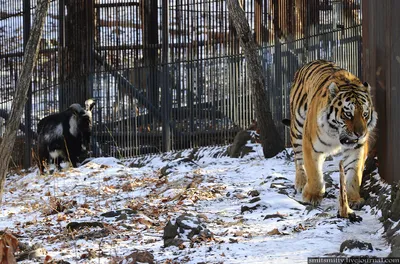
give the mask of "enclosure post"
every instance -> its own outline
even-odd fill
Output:
[[[169,9],[168,4],[168,0],[163,0],[162,9],[162,53],[163,73],[162,96],[162,108],[161,106],[162,112],[162,131],[163,151],[165,152],[171,150],[171,136],[169,122],[170,124],[170,111],[171,113],[170,105],[171,107],[170,97],[168,75],[168,40],[169,42],[168,35],[168,15]]]
[[[143,53],[144,53],[143,62],[144,69],[139,70],[144,72],[144,77],[146,81],[146,93],[149,100],[151,104],[158,108],[160,107],[159,96],[160,96],[159,89],[160,80],[162,81],[161,71],[159,71],[157,65],[159,65],[158,57],[158,53],[159,49],[158,46],[159,42],[158,37],[158,27],[159,23],[158,18],[158,0],[141,0],[141,10],[143,25],[143,32],[142,36],[144,48]],[[156,126],[157,120],[151,112],[150,115],[149,123],[153,123],[153,126]]]
[[[90,68],[88,64],[88,55],[92,52],[88,37],[94,32],[90,32],[90,25],[94,22],[88,20],[91,19],[90,12],[93,12],[90,5],[93,1],[81,0],[69,0],[64,2],[66,8],[64,36],[65,36],[65,48],[63,48],[64,65],[63,78],[60,82],[63,82],[63,89],[58,91],[61,103],[61,110],[67,109],[71,104],[76,103],[83,104],[88,97],[88,75]]]
[[[65,88],[65,84],[64,86],[65,80],[64,74],[65,68],[65,58],[64,54],[65,50],[65,5],[64,0],[59,0],[59,12],[58,29],[59,27],[58,34],[58,57],[59,55],[58,64],[58,69],[59,67],[58,73],[59,77],[58,79],[60,95],[59,96],[59,104],[58,102],[59,110],[62,111],[63,110],[63,106],[64,102],[62,100],[63,97],[62,94]]]
[[[28,95],[27,93],[28,99],[25,105],[25,132],[24,130],[25,136],[25,142],[23,150],[24,152],[23,167],[26,169],[31,166],[31,158],[32,136],[31,129],[32,121],[31,123],[32,100],[32,83],[30,82],[29,86]],[[30,7],[31,9],[30,0],[24,0],[23,5],[23,41],[24,51],[27,44],[30,34],[31,20]]]

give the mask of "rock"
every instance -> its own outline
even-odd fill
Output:
[[[136,214],[137,212],[137,211],[127,208],[125,209],[115,210],[104,213],[99,216],[102,216],[107,218],[111,217],[120,216],[122,214],[130,215],[132,214]]]
[[[252,190],[248,192],[248,195],[252,197],[256,197],[260,195],[260,192],[257,190]]]
[[[288,195],[289,195],[288,191],[286,189],[282,188],[283,189],[279,189],[278,192],[279,194]]]
[[[240,157],[242,158],[252,152],[254,152],[253,148],[248,146],[243,146],[245,147],[242,147],[241,151],[240,155],[241,153]]]
[[[177,226],[172,224],[171,221],[168,221],[168,222],[164,229],[163,239],[165,240],[167,239],[171,239],[175,238],[178,234],[178,228]]]
[[[187,236],[189,240],[190,238],[190,240],[196,235],[200,234],[200,232],[201,232],[203,228],[200,226],[195,227],[197,228],[192,228],[188,235]]]
[[[137,162],[132,162],[130,165],[129,163],[129,167],[134,168],[141,168],[145,166],[145,164]]]
[[[71,223],[67,224],[66,229],[69,231],[71,231],[84,228],[87,227],[97,227],[104,228],[104,224],[100,222],[69,222]]]
[[[183,214],[176,219],[176,225],[181,228],[186,229],[193,229],[200,225],[200,220],[196,217],[194,215],[188,214]]]
[[[122,214],[115,219],[116,221],[127,220],[128,218],[127,214],[125,213]]]
[[[193,149],[189,155],[188,154],[188,158],[192,159],[193,160],[198,160],[198,156],[196,155],[198,152],[199,148],[193,148]]]
[[[214,238],[214,234],[208,229],[206,228],[202,230],[201,230],[199,234],[199,237],[206,239],[210,239]]]
[[[154,255],[148,251],[136,251],[125,257],[126,258],[119,263],[121,264],[130,264],[143,263],[154,264]]]
[[[373,248],[371,243],[358,241],[359,240],[347,240],[343,242],[340,247],[340,252],[344,252],[346,250],[350,250],[354,249],[365,250],[373,251]]]
[[[168,239],[164,240],[164,247],[174,246],[178,247],[184,243],[183,239],[177,238],[171,238],[173,239]]]
[[[255,203],[261,200],[261,198],[260,197],[256,197],[252,199],[248,202],[251,203]]]
[[[169,171],[169,169],[173,168],[169,165],[167,165],[163,167],[160,169],[160,178],[166,176],[167,176],[173,171]]]
[[[102,228],[102,229],[89,232],[84,233],[79,235],[76,235],[75,238],[80,239],[96,239],[106,237],[110,235],[110,230],[105,228]]]
[[[247,206],[242,206],[241,209],[241,214],[242,214],[247,211],[252,211],[257,209],[260,205],[261,204],[257,204],[251,207]]]
[[[286,177],[278,176],[279,177],[275,177],[274,180],[275,181],[289,181]]]
[[[83,253],[80,257],[80,259],[94,259],[98,257],[98,255],[97,255],[95,250],[91,249],[87,249],[87,252]]]
[[[284,187],[283,184],[283,183],[271,183],[270,188],[279,188],[277,189],[282,188]]]
[[[20,251],[21,252],[32,251],[36,249],[42,248],[43,246],[42,244],[38,243],[32,244],[34,245],[28,245],[30,244],[24,243],[19,241],[18,243],[18,247]]]
[[[191,240],[193,242],[198,242],[206,240],[213,239],[213,233],[209,230],[206,227],[201,221],[203,219],[202,216],[197,216],[190,214],[183,214],[176,219],[176,227],[173,228],[171,232],[171,236],[176,233],[177,234],[179,233],[175,230],[179,228],[180,233],[187,235],[187,239]],[[178,241],[171,241],[169,240],[170,236],[167,240],[168,241],[164,240],[164,244],[168,244],[177,245]]]
[[[285,219],[283,218],[286,218],[282,215],[278,213],[274,214],[266,215],[264,218],[264,220],[275,218]]]
[[[44,256],[47,254],[47,250],[44,248],[36,248],[38,249],[31,250],[27,252],[21,253],[16,259],[17,261],[30,260],[31,260],[43,257]]]
[[[237,133],[231,146],[229,147],[228,152],[229,156],[232,158],[237,158],[241,156],[243,156],[242,151],[246,144],[251,138],[250,132],[243,130]]]

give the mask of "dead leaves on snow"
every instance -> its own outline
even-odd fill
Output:
[[[271,230],[272,231],[267,232],[267,234],[272,236],[277,235],[288,235],[290,234],[281,231],[280,232],[278,228],[275,228]]]
[[[42,212],[46,216],[56,214],[62,212],[63,212],[68,209],[72,208],[77,205],[77,202],[74,200],[63,200],[60,198],[54,196],[50,196],[49,199],[48,203],[45,206]]]
[[[16,222],[16,229],[23,230],[26,237],[38,237],[47,244],[61,244],[57,249],[61,252],[70,252],[70,242],[74,239],[82,239],[89,240],[100,239],[109,240],[109,244],[116,245],[123,239],[134,240],[141,244],[158,242],[157,236],[162,230],[166,219],[199,201],[215,199],[221,196],[225,188],[223,184],[218,183],[210,176],[205,176],[203,172],[198,171],[189,173],[178,180],[171,181],[168,177],[159,178],[154,174],[145,174],[140,178],[125,172],[110,176],[102,174],[101,170],[96,170],[87,175],[80,175],[85,182],[68,185],[62,184],[66,175],[59,175],[38,180],[36,189],[31,189],[26,198],[29,208],[28,212],[41,212],[29,222]],[[59,229],[71,221],[80,222],[80,219],[90,217],[100,217],[105,208],[129,208],[136,212],[124,218],[116,217],[107,221],[103,227],[95,227],[71,228],[71,224],[62,233]],[[210,242],[210,238],[199,234],[191,243]],[[134,191],[139,193],[143,189],[143,195],[139,199],[128,193]],[[86,248],[79,252],[83,258],[90,258],[90,254],[85,253]],[[170,190],[174,190],[175,195],[171,196],[164,195]],[[203,221],[208,222],[207,215],[199,216]],[[49,257],[46,263],[53,261]],[[156,235],[149,239],[148,235]],[[146,236],[140,232],[145,231]]]
[[[14,255],[18,248],[18,240],[15,236],[10,233],[6,231],[0,237],[0,259],[2,264],[12,264],[17,263],[15,258]]]

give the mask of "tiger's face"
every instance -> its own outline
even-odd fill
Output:
[[[377,120],[377,113],[374,111],[370,94],[370,86],[366,83],[356,89],[352,88],[346,89],[346,88],[339,90],[335,83],[334,87],[330,86],[331,95],[334,93],[330,104],[331,114],[328,118],[332,124],[336,127],[341,145],[345,148],[353,149],[362,146],[368,139],[370,132],[375,128]]]

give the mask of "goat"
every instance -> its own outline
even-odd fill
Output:
[[[40,120],[37,127],[38,139],[38,164],[40,173],[44,174],[44,162],[49,162],[51,157],[56,162],[58,169],[61,169],[60,164],[62,160],[70,161],[73,167],[77,167],[78,158],[82,152],[86,150],[89,145],[90,141],[92,126],[92,110],[95,105],[94,100],[90,99],[85,101],[86,110],[81,105],[76,103],[71,105],[68,109],[62,112],[50,115]]]

